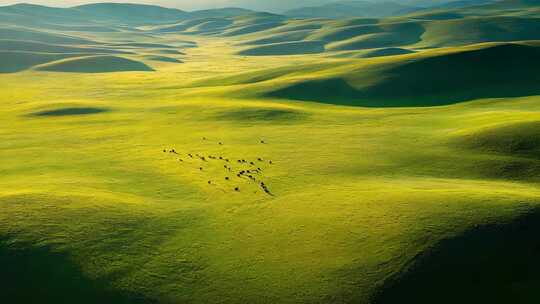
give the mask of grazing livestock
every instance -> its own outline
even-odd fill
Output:
[[[240,188],[239,187],[235,187],[235,189],[234,190],[238,192],[240,191]]]

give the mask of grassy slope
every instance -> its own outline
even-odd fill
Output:
[[[523,96],[538,94],[537,59],[540,55],[538,46],[531,42],[523,44],[483,44],[464,47],[433,50],[386,59],[377,58],[360,61],[352,61],[340,67],[322,67],[315,73],[296,73],[292,75],[282,74],[272,81],[258,84],[247,90],[243,88],[239,90],[241,95],[321,102],[335,104],[378,107],[422,106],[444,105],[481,98]],[[504,67],[497,64],[501,60],[507,63]],[[242,83],[243,76],[239,74],[239,83]],[[265,75],[266,71],[259,71],[259,75]],[[370,58],[370,53],[361,54]]]
[[[12,257],[11,241],[30,250],[31,260],[48,260],[63,266],[74,283],[68,286],[102,302],[116,303],[135,297],[148,304],[150,298],[166,302],[224,303],[294,303],[345,302],[368,303],[382,285],[423,252],[478,225],[510,221],[538,207],[540,162],[536,156],[539,96],[490,99],[433,108],[354,108],[277,99],[237,98],[238,89],[250,93],[312,77],[322,79],[369,67],[399,62],[404,58],[424,58],[424,53],[359,61],[330,59],[316,55],[288,57],[234,57],[239,48],[230,48],[231,40],[175,37],[169,39],[194,39],[200,47],[186,50],[185,64],[163,63],[155,73],[131,72],[120,74],[51,74],[34,70],[0,76],[0,83],[11,89],[0,91],[0,159],[9,161],[1,162],[0,189],[0,234],[7,240],[0,242],[0,258]],[[228,183],[222,161],[191,161],[186,152],[256,160],[274,197],[263,194],[257,186],[235,177]],[[115,40],[122,35],[98,33],[102,40]],[[153,42],[151,37],[133,34],[132,39]],[[35,281],[24,281],[24,274],[10,272],[34,288]],[[174,147],[182,156],[161,152]],[[257,162],[256,157],[274,161],[272,165]],[[486,275],[496,277],[498,268],[490,268]],[[271,72],[249,72],[269,67]],[[234,169],[244,168],[234,162]],[[475,249],[466,247],[472,256]]]
[[[144,63],[122,57],[114,56],[89,56],[87,57],[72,58],[53,62],[42,65],[36,67],[37,70],[45,71],[58,72],[85,73],[100,73],[113,72],[136,71],[153,71],[153,69]]]
[[[371,110],[302,104],[227,100],[215,89],[166,89],[163,84],[179,81],[175,72],[163,71],[155,75],[134,73],[118,76],[59,76],[53,79],[35,71],[3,77],[4,82],[20,89],[2,93],[2,123],[12,127],[2,129],[2,158],[12,160],[3,165],[3,210],[0,231],[17,239],[46,244],[69,255],[88,277],[108,280],[108,284],[154,298],[206,302],[246,300],[260,302],[366,301],[376,287],[414,256],[443,237],[455,235],[472,225],[513,217],[534,206],[539,194],[534,184],[536,176],[521,176],[519,169],[510,180],[501,175],[514,162],[522,161],[521,155],[493,157],[479,149],[466,149],[452,142],[462,134],[508,121],[537,120],[537,98],[485,102],[433,109]],[[228,185],[219,164],[203,164],[209,171],[200,173],[197,163],[180,164],[176,157],[161,152],[164,147],[174,147],[179,151],[253,159],[259,155],[276,163],[266,169],[265,178],[276,197],[251,192],[258,189],[239,179]],[[222,65],[207,66],[208,62],[219,62],[219,46],[191,50],[194,57],[175,71],[196,72],[204,66],[226,75]],[[85,115],[27,116],[32,113],[73,107],[106,108],[111,111]],[[236,70],[261,65],[261,59],[250,61],[232,59]],[[283,65],[290,59],[272,60],[272,64]],[[241,193],[233,192],[232,185],[241,187]],[[159,103],[147,102],[159,94]],[[213,180],[217,185],[208,187],[207,180]],[[266,146],[258,143],[264,137]]]

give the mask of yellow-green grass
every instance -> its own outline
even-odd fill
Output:
[[[539,160],[528,153],[503,147],[519,128],[529,129],[540,121],[538,96],[478,100],[449,106],[425,108],[364,108],[256,97],[248,91],[310,78],[324,77],[383,62],[397,62],[404,57],[368,59],[364,61],[331,59],[315,55],[284,57],[241,57],[228,39],[192,37],[200,47],[187,50],[184,64],[163,63],[156,71],[97,74],[30,71],[1,75],[0,112],[0,207],[1,256],[25,247],[32,261],[52,261],[67,269],[67,278],[79,278],[70,289],[83,291],[64,294],[71,301],[120,302],[135,297],[145,303],[153,299],[167,303],[325,303],[346,302],[367,303],[419,254],[478,225],[511,221],[537,209],[540,193],[538,186]],[[192,160],[186,153],[220,156],[257,162],[273,196],[267,195],[255,184],[228,172],[220,160]],[[274,72],[268,80],[248,71],[272,68]],[[40,280],[16,288],[32,290]],[[43,283],[53,291],[65,292],[65,288]],[[485,276],[499,275],[495,266]],[[529,142],[536,142],[537,134],[532,131]],[[474,256],[476,247],[463,249]],[[232,163],[237,171],[245,166]],[[175,149],[180,155],[164,151]]]

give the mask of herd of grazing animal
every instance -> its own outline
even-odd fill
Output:
[[[237,164],[235,169],[231,164],[231,159],[224,156],[206,155],[187,153],[180,153],[171,148],[172,149],[164,149],[163,152],[171,154],[178,158],[178,161],[182,163],[191,163],[196,162],[199,171],[204,173],[205,167],[211,169],[215,163],[222,163],[226,174],[224,179],[226,187],[227,188],[234,190],[234,192],[241,192],[240,186],[232,184],[234,181],[230,175],[236,175],[237,180],[240,179],[253,183],[264,193],[268,195],[273,196],[268,187],[262,180],[263,176],[263,165],[273,165],[272,160],[265,160],[261,157],[257,157],[255,162],[244,159],[238,159],[232,163]],[[209,180],[206,184],[213,186],[217,186],[220,182]],[[218,142],[218,146],[224,146],[223,142]],[[261,140],[260,144],[266,144],[265,140]],[[183,154],[187,157],[184,161],[182,157]],[[207,137],[203,137],[202,140],[207,141]]]

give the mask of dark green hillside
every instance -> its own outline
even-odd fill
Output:
[[[404,106],[430,106],[450,104],[479,98],[525,96],[540,93],[540,72],[540,47],[514,44],[504,44],[477,49],[427,57],[409,58],[396,63],[374,67],[362,74],[354,71],[333,78],[309,80],[293,84],[268,92],[265,96],[292,99],[361,106],[399,107]],[[375,83],[366,84],[365,80],[378,79]]]
[[[153,71],[152,68],[141,62],[121,57],[113,56],[90,56],[88,57],[84,57],[68,59],[54,62],[36,67],[36,69],[42,71],[61,72],[84,73],[100,73],[115,72],[138,71]]]

